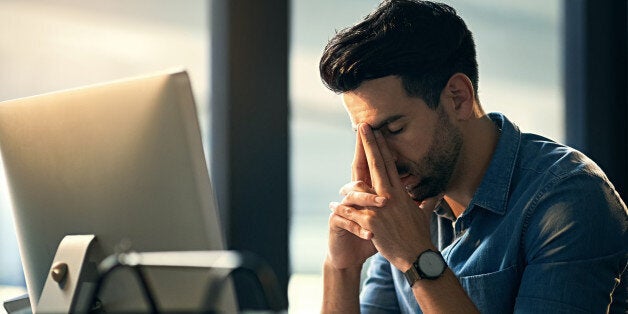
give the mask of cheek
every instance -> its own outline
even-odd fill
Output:
[[[391,139],[387,141],[388,146],[396,160],[400,162],[409,162],[416,163],[422,159],[426,155],[429,142],[415,136],[411,137],[399,136],[394,139]]]

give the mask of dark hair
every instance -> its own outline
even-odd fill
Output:
[[[460,72],[469,77],[473,85],[477,99],[478,81],[478,69],[474,41],[471,33],[453,8],[444,4],[425,1],[401,0],[389,0],[382,3],[360,23],[339,32],[331,39],[325,48],[319,67],[321,78],[327,87],[337,93],[347,92],[358,88],[363,81],[392,75],[400,77],[404,88],[409,96],[420,97],[432,108],[437,108],[441,92],[452,75]]]

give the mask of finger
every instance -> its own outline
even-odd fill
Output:
[[[365,240],[369,240],[373,238],[373,233],[370,231],[361,227],[356,222],[352,221],[334,213],[331,213],[329,221],[330,229],[333,230],[345,230],[358,237]]]
[[[383,159],[386,168],[387,174],[390,184],[394,187],[401,187],[402,185],[397,169],[394,158],[388,147],[388,146],[380,130],[378,130],[373,132],[375,136],[376,141]]]
[[[385,204],[387,199],[382,196],[378,196],[377,194],[369,193],[354,191],[350,191],[346,195],[341,202],[342,205],[347,205],[351,206],[351,205],[363,207],[383,207]]]
[[[352,181],[361,181],[365,182],[370,185],[371,184],[369,170],[359,130],[356,134],[356,144],[353,162],[352,165]]]
[[[374,193],[374,190],[366,183],[362,181],[353,181],[348,183],[341,187],[339,194],[344,196],[348,194],[351,191],[358,191],[363,192]]]
[[[389,190],[391,186],[384,161],[378,146],[373,132],[371,128],[368,124],[363,123],[359,125],[359,130],[362,134],[362,140],[371,178],[371,183],[378,194]]]
[[[358,224],[362,229],[372,230],[370,223],[372,221],[372,217],[373,211],[368,208],[357,208],[353,206],[349,206],[336,202],[330,202],[329,206],[332,212],[338,215],[354,222]]]
[[[440,194],[434,197],[428,198],[422,201],[419,205],[420,208],[424,210],[430,211],[434,211],[441,203],[443,199],[444,195]]]

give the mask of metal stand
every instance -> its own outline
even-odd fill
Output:
[[[99,265],[100,277],[92,296],[91,304],[97,304],[97,296],[108,274],[121,267],[126,267],[135,270],[151,313],[160,313],[150,282],[143,273],[143,269],[151,267],[168,268],[187,268],[215,270],[222,270],[217,278],[209,282],[205,294],[204,308],[198,311],[209,312],[214,310],[220,290],[227,284],[229,279],[236,271],[241,270],[246,272],[256,279],[261,288],[261,299],[265,300],[264,308],[274,312],[279,312],[287,310],[287,302],[282,298],[276,276],[268,265],[254,254],[231,251],[185,251],[183,252],[156,252],[138,253],[134,252],[115,254],[108,257]]]
[[[88,311],[97,309],[99,305],[98,295],[109,274],[120,268],[131,268],[137,276],[144,296],[149,306],[149,311],[153,313],[160,312],[150,283],[143,270],[150,267],[171,268],[221,270],[214,272],[218,275],[207,283],[203,308],[198,310],[206,312],[214,310],[217,301],[217,297],[223,287],[230,284],[230,277],[238,270],[244,271],[256,279],[259,286],[260,299],[265,301],[264,308],[274,312],[279,312],[287,310],[287,303],[282,296],[275,274],[268,265],[254,254],[231,251],[194,251],[172,252],[154,252],[142,253],[130,252],[111,255],[103,260],[98,267],[98,275],[95,287],[88,295],[86,300],[83,293],[79,302],[80,286],[84,279],[86,261],[90,249],[95,241],[95,235],[68,235],[60,243],[48,275],[39,301],[32,313],[70,313],[82,310]]]
[[[64,237],[59,246],[56,253],[51,267],[46,279],[44,287],[39,300],[33,312],[36,313],[68,313],[74,311],[77,299],[77,289],[80,283],[87,254],[95,238],[95,235],[69,235]]]

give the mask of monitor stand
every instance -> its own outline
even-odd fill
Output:
[[[58,247],[52,264],[44,285],[39,301],[34,309],[34,313],[66,313],[75,312],[75,308],[77,301],[77,291],[83,277],[87,254],[95,239],[95,235],[68,235],[63,238]]]
[[[85,280],[91,281],[93,278],[87,278],[90,272],[90,264],[87,259],[91,249],[95,246],[96,239],[95,235],[68,235],[63,238],[58,247],[51,267],[46,279],[39,301],[36,305],[33,313],[72,313],[85,311],[79,306],[92,306],[94,301],[90,296],[95,298],[104,278],[101,272],[109,270],[119,266],[130,267],[152,267],[204,269],[222,270],[222,274],[213,280],[208,287],[206,297],[206,304],[211,309],[215,305],[217,292],[225,285],[230,285],[228,279],[234,271],[241,269],[252,275],[259,283],[267,308],[278,312],[286,310],[287,304],[280,292],[275,274],[268,264],[252,253],[229,251],[197,251],[126,253],[115,254],[106,258],[98,265],[97,284],[87,292],[82,291],[86,286],[81,287]],[[145,288],[150,292],[148,283]],[[33,305],[37,300],[31,300]],[[160,312],[154,307],[155,312]]]

